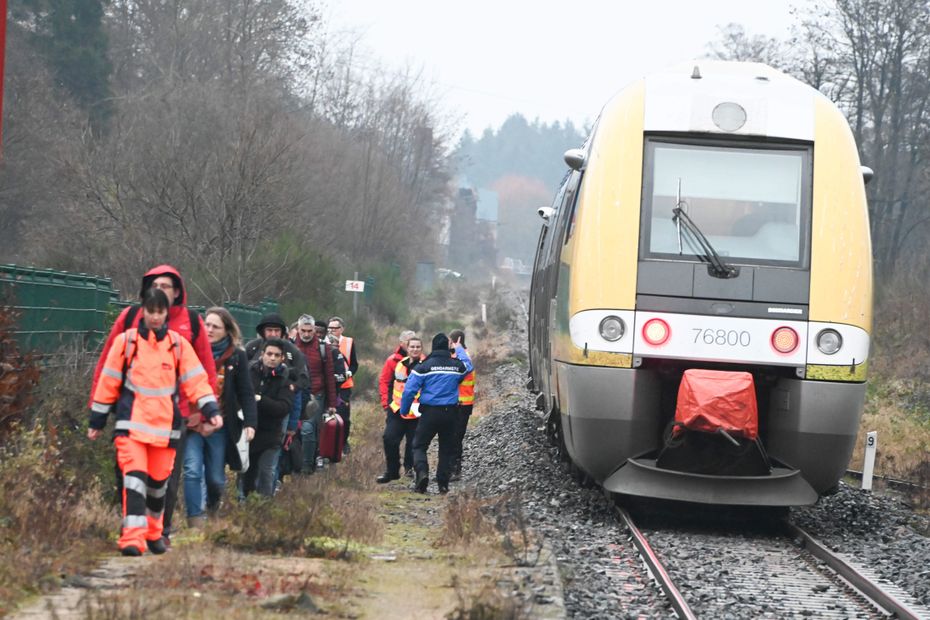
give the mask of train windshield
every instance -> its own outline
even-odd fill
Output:
[[[810,150],[803,147],[773,148],[769,146],[732,148],[708,144],[684,144],[655,140],[647,141],[646,172],[644,181],[642,247],[644,257],[674,259],[684,257],[692,261],[701,254],[681,231],[672,212],[679,205],[700,228],[726,263],[770,264],[786,266],[805,266],[810,212]]]

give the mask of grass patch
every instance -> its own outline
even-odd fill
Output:
[[[71,471],[64,461],[57,443],[44,427],[12,434],[0,450],[0,615],[10,611],[18,600],[27,596],[56,589],[60,586],[63,576],[88,569],[97,553],[111,546],[109,539],[118,525],[118,517],[104,499],[100,484],[92,479],[85,479]]]
[[[364,497],[373,488],[374,476],[383,457],[374,436],[381,432],[374,420],[376,414],[374,405],[356,402],[353,406],[353,451],[349,458],[314,475],[290,476],[281,490],[270,500],[254,493],[244,503],[229,505],[208,537],[217,545],[245,551],[319,557],[350,559],[365,551],[358,543],[376,542],[381,536],[381,525],[375,514],[375,506]]]

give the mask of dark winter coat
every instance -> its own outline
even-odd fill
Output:
[[[257,414],[256,435],[250,445],[250,453],[258,454],[266,450],[280,447],[283,439],[282,423],[293,407],[294,395],[288,375],[287,367],[283,363],[274,369],[267,369],[260,359],[250,363],[250,377],[256,396],[262,397],[256,402]]]
[[[227,438],[226,460],[231,469],[235,471],[241,470],[241,463],[236,445],[245,426],[257,428],[257,411],[254,391],[249,370],[249,363],[244,350],[234,347],[232,353],[222,363],[223,368],[219,369],[219,360],[215,360],[217,364],[217,374],[223,374],[221,400],[223,407],[224,426]],[[244,420],[239,420],[238,410],[242,410]]]

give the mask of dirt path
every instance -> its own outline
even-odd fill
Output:
[[[561,581],[553,554],[545,546],[530,567],[508,555],[501,541],[505,534],[491,528],[492,515],[481,522],[480,513],[489,507],[468,494],[468,481],[453,483],[450,495],[437,495],[434,483],[427,495],[412,493],[407,477],[383,486],[372,482],[384,465],[380,437],[384,421],[380,409],[361,400],[353,405],[353,451],[347,462],[315,479],[338,495],[342,484],[351,486],[360,510],[372,510],[381,529],[367,545],[353,544],[349,557],[339,559],[338,547],[346,542],[333,541],[337,552],[329,559],[249,553],[210,541],[229,524],[221,518],[204,533],[181,531],[168,555],[138,558],[106,557],[90,575],[66,578],[63,590],[30,603],[13,616],[16,620],[89,618],[168,617],[214,618],[278,618],[282,614],[319,618],[396,619],[408,620],[479,617],[468,612],[481,609],[484,617],[556,619],[565,617]],[[491,409],[494,380],[482,377],[482,405],[473,417],[473,425]],[[479,353],[483,343],[472,341],[470,348]],[[435,471],[435,444],[430,458]]]

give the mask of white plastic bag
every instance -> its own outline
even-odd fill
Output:
[[[249,468],[249,442],[244,428],[243,426],[239,440],[236,445],[239,455],[242,467],[239,473],[245,474]],[[244,416],[242,410],[238,410],[237,414],[240,420],[244,421]]]

